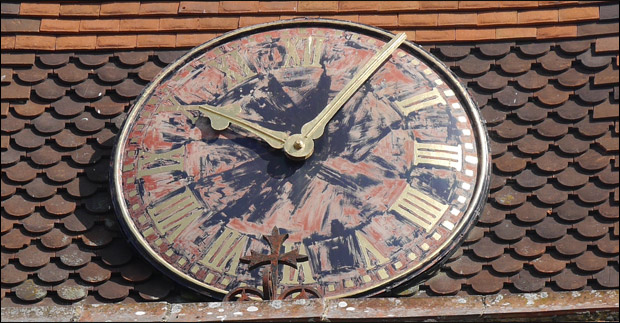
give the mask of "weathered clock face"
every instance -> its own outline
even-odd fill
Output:
[[[393,36],[388,33],[365,25],[319,20],[274,23],[236,31],[196,48],[162,72],[144,92],[129,115],[118,142],[113,173],[117,209],[124,228],[149,260],[195,289],[217,296],[239,286],[261,286],[260,271],[251,271],[238,259],[254,251],[268,254],[269,247],[261,237],[270,233],[275,225],[289,235],[282,252],[297,248],[309,258],[296,269],[285,266],[280,269],[280,286],[312,285],[326,297],[372,294],[414,278],[437,263],[455,247],[476,216],[484,199],[488,172],[488,154],[486,136],[477,111],[453,75],[434,58],[413,44],[403,43],[330,120],[323,135],[315,141],[314,153],[306,160],[293,160],[248,131],[234,125],[220,131],[214,130],[198,104],[225,110],[236,106],[236,117],[272,130],[293,134],[301,132],[301,127],[320,113],[361,67]]]

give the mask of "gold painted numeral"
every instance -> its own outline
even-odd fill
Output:
[[[417,142],[414,145],[414,166],[420,164],[428,164],[452,168],[456,169],[457,171],[461,171],[462,165],[462,152],[461,145],[453,146],[449,145],[421,143]]]
[[[170,103],[166,104],[160,104],[159,101],[155,98],[146,104],[151,103],[153,104],[159,104],[157,109],[157,113],[166,112],[176,112],[180,113],[189,119],[194,124],[199,117],[194,115],[182,105],[178,103],[177,99],[172,99]]]
[[[299,284],[299,277],[301,271],[303,274],[303,279],[302,284],[311,284],[316,283],[316,281],[313,276],[313,275],[309,261],[297,262],[298,269],[288,266],[283,266],[282,284],[289,285],[295,285]],[[293,243],[289,243],[285,242],[283,245],[285,249],[284,252],[292,251],[295,246]],[[301,255],[307,256],[307,251],[303,243],[298,246],[300,256]]]
[[[446,105],[446,101],[442,96],[438,88],[434,88],[433,90],[425,93],[420,94],[402,101],[396,101],[396,104],[401,110],[404,115],[407,115],[412,112],[439,104],[443,104]]]
[[[208,63],[208,65],[215,68],[225,74],[224,82],[227,89],[231,89],[257,74],[251,68],[238,51],[233,51],[220,56]]]
[[[309,36],[305,39],[291,38],[285,42],[286,51],[286,55],[284,59],[284,68],[293,67],[320,67],[320,60],[324,45],[325,38],[313,36]],[[303,49],[303,57],[300,57],[297,49],[300,42],[302,43]]]
[[[225,227],[223,231],[211,244],[208,248],[208,252],[200,262],[209,268],[220,273],[224,273],[228,264],[230,264],[226,273],[230,275],[235,275],[240,259],[243,255],[248,241],[248,237],[235,230]]]
[[[418,226],[423,228],[426,232],[430,232],[437,223],[448,208],[448,206],[430,197],[408,185],[401,194],[395,203],[390,207],[389,211],[394,211]]]
[[[356,236],[358,245],[360,249],[363,261],[365,265],[366,269],[370,269],[376,266],[376,264],[373,264],[372,259],[370,255],[376,260],[377,264],[382,264],[386,263],[389,259],[382,255],[375,246],[371,243],[369,241],[360,231],[355,231]]]
[[[204,210],[196,198],[189,189],[183,187],[183,192],[177,194],[169,197],[162,201],[147,208],[147,212],[153,220],[155,226],[161,233],[165,235],[167,240],[171,243],[193,222],[203,214]]]
[[[141,151],[138,158],[138,170],[137,175],[140,179],[145,176],[162,173],[169,173],[175,171],[184,171],[185,146],[183,145],[178,148],[166,152],[160,153],[156,153],[144,151]]]

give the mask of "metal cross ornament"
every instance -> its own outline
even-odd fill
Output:
[[[308,261],[308,256],[300,255],[298,248],[282,254],[280,251],[284,241],[288,238],[288,234],[280,234],[279,229],[274,226],[271,235],[264,235],[263,237],[270,246],[270,254],[265,255],[252,250],[250,256],[246,256],[239,258],[243,262],[248,263],[249,270],[262,266],[269,265],[263,269],[263,292],[251,287],[240,287],[232,290],[225,298],[225,300],[237,300],[241,301],[250,300],[250,296],[247,294],[258,296],[264,300],[275,299],[284,299],[296,293],[299,294],[295,298],[303,298],[320,297],[318,291],[303,286],[290,288],[284,291],[280,294],[277,293],[277,285],[279,281],[279,272],[278,268],[279,264],[287,265],[297,269],[297,262]]]

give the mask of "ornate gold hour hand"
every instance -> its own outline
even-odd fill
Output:
[[[310,157],[314,149],[314,144],[313,140],[317,139],[322,135],[327,124],[337,112],[356,92],[398,47],[406,40],[406,33],[400,33],[394,37],[362,67],[340,92],[336,96],[314,119],[303,125],[301,133],[290,136],[284,145],[284,149],[287,155],[294,159],[306,159]]]
[[[247,131],[252,133],[265,141],[272,147],[278,149],[282,149],[288,137],[289,137],[287,133],[268,129],[254,123],[236,117],[240,110],[239,105],[231,105],[218,108],[204,104],[206,105],[199,105],[187,106],[187,108],[193,107],[197,108],[207,115],[211,122],[212,128],[216,130],[223,130],[229,127],[231,123]]]

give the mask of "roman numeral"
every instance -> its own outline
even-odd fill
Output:
[[[195,116],[176,100],[173,97],[170,101],[163,104],[156,99],[152,99],[146,104],[159,104],[157,111],[158,113],[165,112],[176,112],[180,113],[189,119],[193,123],[195,123],[199,116]]]
[[[221,55],[208,63],[208,65],[215,68],[225,74],[224,82],[226,86],[226,89],[231,89],[257,74],[250,68],[250,67],[237,50],[232,52]],[[222,53],[220,49],[215,49],[221,53]]]
[[[420,94],[402,101],[396,101],[396,105],[400,108],[401,111],[405,116],[412,112],[428,107],[440,104],[446,105],[446,102],[442,96],[438,88],[434,88],[433,90],[425,93]]]
[[[382,255],[372,243],[359,231],[355,231],[355,235],[357,239],[357,242],[361,252],[361,257],[366,269],[370,269],[374,267],[378,264],[382,264],[386,263],[389,259]],[[375,263],[377,264],[373,263],[373,259]]]
[[[147,208],[147,212],[153,220],[155,226],[165,237],[171,243],[193,222],[203,214],[204,210],[199,202],[189,189],[183,187],[182,192],[177,192],[170,195],[162,201]]]
[[[283,67],[320,67],[320,60],[324,45],[324,38],[313,36],[309,36],[305,39],[291,38],[285,41],[286,54]],[[300,42],[303,47],[303,56],[299,57],[298,49]]]
[[[225,272],[230,275],[235,275],[240,261],[240,257],[242,257],[248,241],[248,237],[235,230],[224,227],[224,229],[210,245],[206,254],[200,262],[207,267],[220,273],[224,273]],[[225,271],[227,267],[229,269]]]
[[[414,166],[420,164],[427,164],[452,168],[456,169],[457,171],[461,171],[462,165],[462,152],[461,145],[453,146],[449,145],[421,143],[417,142],[414,145]]]
[[[303,274],[303,279],[302,284],[312,284],[317,282],[313,277],[309,259],[308,261],[298,262],[297,265],[298,269],[288,266],[283,266],[283,270],[282,279],[281,283],[287,285],[299,285],[299,276],[301,271]],[[285,249],[284,252],[292,251],[295,246],[293,243],[289,243],[285,242],[283,245]],[[307,251],[302,242],[298,247],[300,255],[307,255]]]
[[[448,208],[448,206],[439,202],[408,185],[403,191],[395,203],[390,207],[389,211],[394,211],[411,222],[422,228],[427,232],[430,232],[437,223]]]
[[[170,173],[176,171],[184,171],[185,146],[183,145],[178,148],[162,153],[154,152],[140,151],[138,162],[138,170],[137,175],[139,178],[150,175],[162,173]]]

